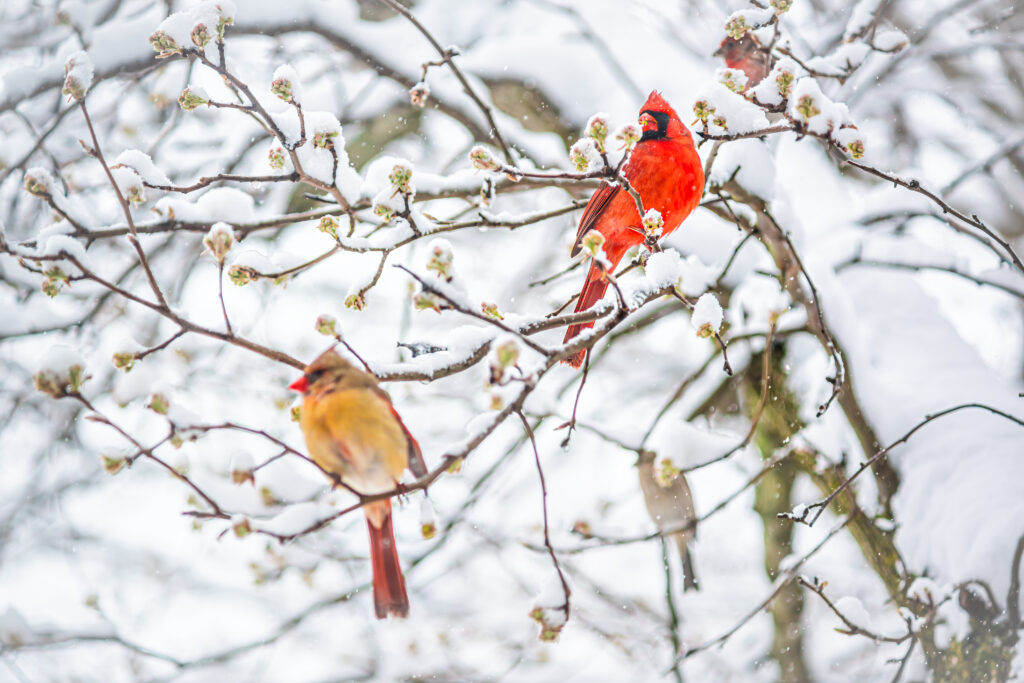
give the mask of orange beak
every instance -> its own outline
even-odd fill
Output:
[[[645,132],[658,129],[658,124],[656,119],[649,114],[644,113],[639,118],[639,123],[643,132]]]
[[[297,380],[290,384],[288,388],[294,391],[301,393],[305,393],[308,389],[308,382],[304,374]]]

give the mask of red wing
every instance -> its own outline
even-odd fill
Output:
[[[406,437],[409,444],[408,453],[408,467],[417,478],[423,477],[427,474],[427,470],[419,444],[407,428],[390,401],[387,402],[391,413],[401,427]]]
[[[570,255],[575,256],[580,252],[582,237],[593,227],[604,211],[618,193],[623,191],[621,186],[613,186],[603,181],[601,186],[592,196],[587,205],[581,218],[575,242]]]

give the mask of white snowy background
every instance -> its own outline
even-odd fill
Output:
[[[168,0],[6,0],[0,7],[0,571],[0,681],[674,680],[770,681],[788,677],[772,659],[773,617],[758,608],[774,589],[764,569],[764,531],[748,482],[765,464],[754,444],[687,475],[701,521],[693,551],[702,590],[683,593],[677,555],[664,554],[639,488],[634,463],[641,447],[683,470],[743,443],[753,406],[723,369],[720,352],[675,298],[650,300],[598,344],[576,411],[577,428],[563,447],[581,373],[545,360],[518,337],[460,311],[418,310],[419,285],[397,264],[442,287],[428,261],[451,255],[451,296],[473,312],[494,303],[512,328],[547,316],[580,290],[583,269],[564,274],[580,208],[596,182],[510,182],[504,174],[473,169],[468,152],[479,143],[505,161],[482,110],[444,64],[426,70],[427,107],[413,107],[408,92],[439,54],[417,27],[376,0],[238,0],[236,5]],[[761,359],[770,320],[778,319],[778,351],[805,427],[785,448],[816,451],[819,471],[841,460],[847,473],[942,409],[979,403],[928,422],[889,454],[900,481],[887,518],[869,471],[851,484],[862,511],[895,540],[903,595],[951,596],[926,619],[910,618],[941,649],[983,630],[958,604],[960,584],[974,580],[992,588],[996,623],[1006,625],[1013,553],[1024,526],[1024,360],[1024,266],[1013,262],[1024,232],[1024,13],[1012,3],[978,0],[797,0],[778,19],[779,47],[798,59],[796,96],[812,95],[821,112],[804,130],[721,143],[708,185],[736,184],[763,200],[799,255],[805,272],[781,273],[763,241],[746,237],[714,194],[662,245],[670,252],[619,279],[632,301],[678,280],[689,298],[711,290],[725,305],[722,334],[736,378]],[[721,86],[717,50],[729,18],[775,16],[739,2],[631,0],[416,0],[410,10],[443,48],[458,46],[454,62],[493,117],[518,169],[573,171],[566,151],[593,114],[605,111],[613,130],[634,120],[649,90],[658,89],[690,125],[695,100],[709,101],[728,125],[707,124],[709,133],[726,136],[779,126],[779,118]],[[489,341],[517,343],[522,374],[541,373],[524,406],[544,470],[551,541],[572,590],[570,618],[555,642],[541,642],[530,611],[550,604],[557,575],[543,543],[543,503],[533,449],[516,414],[503,420],[455,471],[396,504],[396,532],[413,608],[407,621],[373,619],[364,521],[358,511],[283,544],[264,533],[235,534],[236,526],[289,535],[355,502],[308,463],[287,451],[237,485],[233,478],[304,442],[290,414],[295,367],[235,343],[241,338],[306,363],[332,342],[314,329],[320,315],[336,317],[337,332],[374,367],[433,469],[493,421],[524,385],[489,386],[491,358],[439,377]],[[845,625],[817,594],[804,589],[801,654],[814,681],[892,681],[909,645],[836,632]],[[792,573],[827,582],[824,592],[857,627],[898,640],[909,624],[846,528]],[[282,142],[244,110],[176,104],[183,88],[217,103],[241,102],[212,67],[176,55],[158,60],[148,38],[160,27],[187,48],[194,24],[225,16],[225,69],[248,87],[285,137]],[[95,135],[122,194],[142,193],[128,209],[169,310],[193,327],[125,372],[111,358],[158,346],[183,329],[174,320],[123,295],[154,301],[115,191],[96,158],[81,106],[62,91],[67,58],[81,50],[71,76],[92,83],[84,97]],[[302,107],[308,141],[295,153],[306,175],[330,186],[334,160],[313,136],[331,132],[339,170],[331,192],[280,179],[221,181],[185,194],[150,186],[190,186],[202,177],[287,175],[268,164],[268,152],[300,138],[296,109],[271,93],[271,81],[284,78]],[[803,302],[791,300],[792,285],[819,307],[842,354],[847,391],[879,443],[866,451],[838,400],[818,417],[837,371]],[[88,376],[80,400],[45,396],[32,386],[38,372],[62,373],[78,362]],[[930,191],[970,221],[960,220],[929,197],[851,168],[841,148],[856,138],[866,148],[862,163]],[[387,177],[397,162],[412,168],[414,230],[402,216],[385,221],[372,205],[404,210]],[[792,566],[844,520],[829,510],[812,526],[793,521]],[[219,222],[235,233],[222,270],[202,239]],[[227,519],[183,515],[212,510],[193,489],[142,451],[149,450],[215,501]],[[929,665],[918,646],[900,672],[904,680],[928,680]],[[227,276],[232,265],[288,275],[237,285]],[[791,503],[810,506],[823,492],[801,473]],[[70,255],[103,280],[56,281],[43,270],[79,275]],[[529,337],[550,350],[560,348],[561,328]],[[328,213],[338,215],[339,242],[316,228]],[[336,199],[357,206],[354,237]],[[728,633],[730,637],[673,665],[677,656]],[[225,340],[218,279],[235,338]],[[447,349],[413,357],[399,342]],[[728,202],[740,219],[758,220],[748,205]],[[165,416],[150,410],[154,393],[171,405]],[[182,429],[230,424],[261,431]],[[766,45],[777,29],[771,24],[756,33]],[[219,64],[215,35],[204,58]],[[572,532],[583,521],[595,538]]]

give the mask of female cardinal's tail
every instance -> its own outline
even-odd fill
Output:
[[[389,614],[402,618],[407,617],[409,610],[409,602],[395,542],[392,521],[390,500],[366,506],[367,521],[369,530],[375,612],[378,619],[385,619]]]
[[[581,312],[586,310],[602,299],[609,285],[609,281],[604,276],[604,270],[596,264],[592,264],[588,273],[582,290],[578,298],[574,312]],[[567,330],[563,343],[567,343],[580,334],[582,330],[593,327],[593,322],[570,325]],[[610,250],[606,243],[605,248],[606,257],[610,264],[609,269],[613,269],[622,257],[624,250]],[[588,349],[583,349],[572,356],[562,361],[575,368],[579,368],[583,363]]]

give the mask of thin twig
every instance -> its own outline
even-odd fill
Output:
[[[929,415],[915,425],[900,438],[878,451],[869,458],[851,475],[825,498],[808,505],[803,511],[802,515],[788,515],[787,519],[812,526],[817,521],[834,498],[847,488],[867,469],[876,462],[886,457],[893,448],[906,442],[918,431],[931,422],[962,410],[973,409],[980,409],[998,416],[1024,427],[1024,420],[990,406],[978,403],[965,403],[948,408]],[[809,517],[810,513],[816,510],[814,514]]]
[[[851,521],[851,517],[847,517],[838,524],[816,545],[807,553],[791,564],[785,572],[781,573],[775,581],[769,595],[732,627],[724,633],[717,637],[693,647],[687,648],[676,658],[678,662],[714,646],[723,644],[753,618],[772,603],[784,587],[795,578],[800,567],[816,553]]]
[[[116,195],[125,217],[130,233],[128,238],[136,252],[151,288],[159,306],[164,309],[168,308],[167,303],[152,271],[145,253],[138,240],[134,221],[132,216],[130,206],[113,176],[111,171],[103,155],[98,139],[83,98],[79,104],[93,143],[91,150],[92,155],[99,161]]]
[[[570,597],[571,591],[550,540],[546,482],[533,430],[524,414],[519,410],[517,413],[529,438],[533,452],[541,489],[542,502],[544,546],[547,550],[560,581],[565,601],[561,608],[564,612],[566,622],[569,618],[571,607]]]
[[[494,119],[491,108],[483,102],[470,85],[465,76],[454,61],[455,51],[443,48],[433,36],[416,18],[407,8],[394,0],[380,0],[385,4],[409,20],[434,48],[449,67],[467,94],[481,111],[490,127],[489,133],[500,147],[507,163],[511,164],[515,161],[511,150],[502,136]]]

